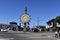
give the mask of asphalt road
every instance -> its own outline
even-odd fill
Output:
[[[0,32],[0,40],[28,40],[26,38],[21,36],[18,36],[16,35],[21,33],[13,33],[9,32],[11,33],[7,32]]]
[[[54,32],[44,32],[36,33],[32,32],[34,33],[26,32],[27,33],[16,31],[9,31],[7,32],[0,32],[0,40],[60,40],[59,38],[55,38],[54,36]]]

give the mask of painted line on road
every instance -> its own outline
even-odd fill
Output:
[[[42,37],[44,36],[40,37],[42,36],[38,37],[28,37],[28,39],[40,38],[52,38],[50,36]]]
[[[1,38],[0,40],[13,40],[15,38]]]

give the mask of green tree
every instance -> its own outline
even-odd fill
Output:
[[[56,22],[60,23],[60,16],[57,16],[56,18]]]

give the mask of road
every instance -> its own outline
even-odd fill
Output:
[[[0,32],[0,40],[60,40],[59,38],[55,38],[54,36],[54,32],[42,32],[38,33],[30,32],[25,32],[27,33],[16,31],[10,31],[6,32]]]

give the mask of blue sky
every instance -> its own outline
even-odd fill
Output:
[[[20,17],[24,12],[24,10],[25,6],[26,6],[28,10],[28,14],[31,16],[30,25],[30,26],[37,25],[37,17],[39,17],[39,24],[42,25],[46,25],[46,23],[47,21],[52,19],[55,18],[55,17],[60,15],[60,0],[0,0],[0,23],[2,23],[6,24],[12,21],[14,21],[18,23],[20,22]]]

